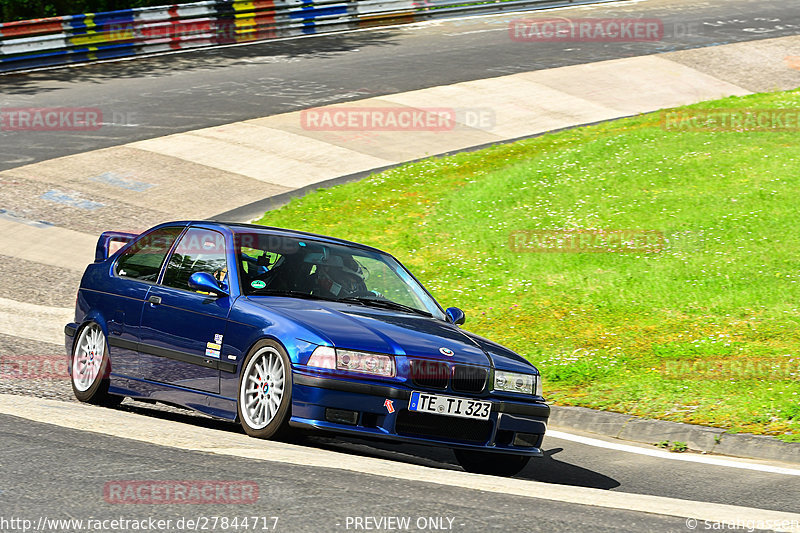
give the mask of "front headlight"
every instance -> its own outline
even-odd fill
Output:
[[[494,390],[499,391],[511,392],[527,394],[531,395],[535,393],[540,396],[541,383],[539,379],[534,375],[508,372],[496,370],[494,376]]]
[[[306,366],[327,369],[334,369],[358,373],[374,375],[384,377],[394,377],[396,374],[394,357],[390,355],[337,349],[331,347],[319,346],[314,350]]]

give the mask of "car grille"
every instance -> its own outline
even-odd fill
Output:
[[[492,424],[490,420],[476,420],[444,416],[432,414],[401,410],[397,414],[395,429],[398,434],[413,436],[429,437],[439,439],[484,444],[491,438]]]
[[[486,384],[488,373],[487,369],[481,367],[462,365],[455,365],[451,382],[451,386],[454,391],[472,393],[479,393],[483,391]]]
[[[412,360],[410,363],[410,373],[412,381],[415,385],[425,388],[446,389],[450,376],[450,368],[448,363],[424,360]]]
[[[468,393],[480,393],[485,389],[488,375],[488,368],[469,365],[454,365],[451,371],[451,366],[445,362],[422,360],[410,360],[410,375],[412,383],[420,388],[445,390],[449,384],[453,391]]]

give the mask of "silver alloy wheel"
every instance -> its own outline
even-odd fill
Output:
[[[101,378],[100,373],[106,346],[105,337],[100,327],[93,323],[83,329],[74,349],[72,364],[72,380],[77,391],[86,392],[97,380]]]
[[[258,430],[265,428],[275,417],[281,405],[284,394],[284,365],[280,354],[273,347],[263,347],[251,358],[244,372],[244,377],[240,389],[239,399],[242,415],[247,425],[253,429]]]

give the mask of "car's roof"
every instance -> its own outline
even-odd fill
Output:
[[[232,222],[203,220],[205,221],[192,221],[187,224],[191,225],[206,224],[225,226],[236,232],[240,232],[242,229],[253,230],[266,233],[279,234],[290,237],[303,238],[310,238],[316,240],[334,244],[338,244],[386,254],[386,252],[370,246],[338,238],[297,230],[268,226],[253,224]]]

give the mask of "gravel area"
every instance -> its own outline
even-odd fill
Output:
[[[2,297],[17,301],[56,307],[74,308],[76,296],[82,274],[78,272],[64,269],[11,257],[0,255],[0,278],[3,291]]]
[[[4,335],[0,335],[0,393],[24,395],[68,401],[75,401],[66,371],[66,351],[61,346]]]
[[[38,397],[63,401],[77,401],[74,397],[66,367],[67,358],[65,348],[57,345],[29,340],[6,335],[0,335],[0,394],[9,394]],[[161,412],[209,418],[205,415],[167,405],[137,402],[127,398],[120,408],[136,412]]]
[[[67,187],[19,178],[15,178],[15,187],[0,188],[0,205],[17,216],[33,221],[45,221],[58,226],[89,234],[97,235],[108,230],[129,230],[133,228],[147,228],[171,219],[169,214],[124,202],[95,193],[80,191]]]

